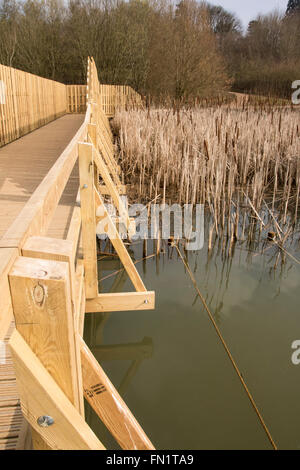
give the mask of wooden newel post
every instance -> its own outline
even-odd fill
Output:
[[[78,143],[79,162],[80,192],[82,227],[82,240],[85,275],[85,286],[86,298],[96,298],[98,295],[98,283],[97,260],[96,227],[95,187],[95,173],[93,155],[93,144],[85,143]]]
[[[59,261],[18,257],[9,275],[11,295],[16,328],[31,349],[76,409],[80,411],[80,402],[79,397],[76,350],[76,338],[74,327],[70,287],[70,272],[68,263]],[[46,409],[43,414],[48,414]],[[35,443],[40,448],[41,444]]]

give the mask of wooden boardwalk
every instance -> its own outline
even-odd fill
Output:
[[[86,421],[84,413],[85,398],[123,450],[153,450],[154,446],[82,338],[85,313],[142,310],[152,310],[155,306],[155,292],[147,290],[118,231],[118,226],[124,225],[129,238],[135,230],[135,220],[131,218],[120,196],[126,192],[115,156],[113,136],[108,119],[114,112],[116,106],[125,108],[142,104],[142,97],[129,87],[120,87],[117,94],[114,86],[102,86],[99,82],[96,65],[92,57],[87,60],[87,85],[70,87],[6,67],[0,66],[0,78],[4,79],[4,96],[0,108],[0,145],[7,144],[0,152],[0,449],[23,449],[100,450],[106,449]],[[98,279],[97,234],[98,222],[104,218],[107,223],[104,228],[134,287],[130,292],[99,292]],[[109,197],[119,215],[111,218],[105,202]],[[42,425],[45,414],[53,417],[55,425],[48,428]]]
[[[68,114],[7,145],[0,149],[0,238],[4,234],[44,177],[75,134],[83,121],[85,115]],[[74,206],[73,194],[78,191],[78,184],[77,173],[74,172],[66,189],[64,198],[61,202],[60,212]],[[65,222],[62,226],[60,219],[56,217],[51,227],[51,236],[60,236],[65,226]]]
[[[55,162],[72,138],[82,123],[85,115],[68,114],[7,145],[0,149],[0,238],[1,238]],[[22,415],[18,397],[12,361],[7,345],[10,335],[14,328],[13,322],[5,336],[1,338],[0,349],[0,450],[29,448],[30,443],[25,443],[26,435],[26,423]],[[57,209],[47,235],[56,238],[65,238],[66,233],[73,210],[79,185],[77,167],[75,167]]]

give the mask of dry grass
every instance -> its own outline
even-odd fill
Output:
[[[293,217],[297,220],[300,184],[299,110],[288,107],[274,107],[246,105],[239,103],[225,106],[196,107],[188,109],[156,109],[125,111],[117,113],[113,123],[118,136],[117,140],[121,164],[128,182],[134,182],[138,197],[144,201],[161,195],[161,200],[182,203],[206,203],[214,215],[216,230],[220,225],[224,227],[226,215],[230,213],[232,204],[244,204],[249,199],[258,211],[262,206],[265,198],[269,198],[271,210],[280,209],[286,222],[288,209],[293,208]]]

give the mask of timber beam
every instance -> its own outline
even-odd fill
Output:
[[[146,310],[151,310],[155,308],[155,291],[146,291],[144,292],[137,292],[115,293],[106,293],[100,294],[95,299],[86,299],[86,313],[109,312],[123,311]]]
[[[104,185],[99,184],[98,186],[98,190],[101,195],[111,195],[111,191]],[[126,195],[126,187],[125,185],[121,185],[116,187],[120,195]]]

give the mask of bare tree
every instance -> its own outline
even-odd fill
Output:
[[[16,52],[17,48],[17,26],[19,7],[15,0],[2,0],[0,4],[0,62],[6,65],[11,66],[13,65]]]

